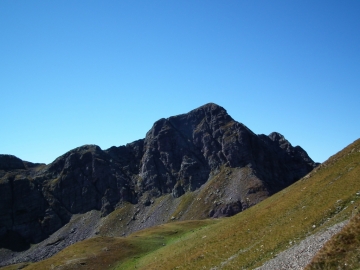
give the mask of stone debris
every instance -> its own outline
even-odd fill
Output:
[[[311,260],[315,255],[324,245],[332,236],[339,232],[346,225],[348,221],[344,221],[333,226],[324,231],[315,234],[308,237],[296,245],[294,245],[290,248],[276,255],[274,259],[268,261],[262,266],[255,269],[258,270],[275,270],[273,269],[282,270],[301,270],[305,268],[307,264],[309,264]]]

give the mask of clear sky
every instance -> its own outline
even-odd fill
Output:
[[[12,154],[26,161],[50,163],[57,157],[74,148],[86,144],[95,144],[104,149],[125,144],[144,137],[156,120],[187,112],[209,102],[214,102],[225,108],[232,117],[258,134],[268,134],[274,131],[280,132],[294,145],[301,145],[315,161],[321,162],[360,137],[360,1],[305,0],[297,1],[184,0],[144,1],[108,0],[20,1],[0,0],[0,82],[1,104],[0,154]]]

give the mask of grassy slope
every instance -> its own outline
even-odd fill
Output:
[[[118,237],[99,237],[91,238],[75,244],[63,250],[50,258],[40,262],[27,264],[26,263],[0,268],[5,270],[9,270],[21,268],[29,270],[56,269],[121,269],[125,267],[133,268],[139,258],[143,257],[159,248],[163,248],[175,241],[185,237],[193,231],[218,222],[217,220],[208,220],[204,221],[188,221],[166,224],[137,232],[126,238]]]
[[[280,252],[309,235],[351,217],[360,205],[360,196],[356,194],[360,189],[360,139],[331,158],[306,177],[284,190],[243,212],[235,216],[218,220],[212,220],[172,223],[148,229],[134,234],[126,238],[110,238],[102,237],[90,239],[76,244],[65,249],[53,257],[39,263],[31,264],[23,269],[50,269],[51,265],[62,265],[61,269],[72,269],[78,267],[83,267],[87,269],[147,269],[230,269],[253,268],[259,266]]]

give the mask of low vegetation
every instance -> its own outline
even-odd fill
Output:
[[[280,252],[290,247],[310,235],[351,217],[356,216],[344,232],[343,236],[339,235],[337,241],[342,241],[343,245],[337,253],[334,263],[349,263],[358,258],[359,224],[360,219],[357,213],[360,206],[360,139],[331,158],[305,177],[294,184],[260,203],[232,217],[216,220],[190,221],[174,222],[144,230],[133,234],[126,238],[104,237],[92,238],[68,247],[54,256],[44,261],[27,265],[23,269],[87,269],[227,269],[252,269],[262,265],[266,261],[273,258]],[[331,257],[338,244],[335,242],[322,252]],[[324,255],[319,254],[313,263],[324,259]],[[317,264],[321,266],[314,266],[308,269],[323,269],[321,264]],[[3,269],[18,269],[9,267]]]
[[[195,230],[197,230],[218,222],[218,220],[208,220],[204,221],[189,221],[166,224],[137,232],[126,238],[118,237],[99,237],[91,238],[73,245],[63,250],[54,256],[41,262],[28,264],[25,263],[1,268],[5,270],[16,269],[39,270],[46,269],[116,269],[133,268],[139,259],[158,249],[163,248],[180,239],[184,238]]]

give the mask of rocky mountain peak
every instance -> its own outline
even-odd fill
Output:
[[[286,141],[284,136],[281,134],[277,132],[274,132],[270,133],[268,137],[273,141],[276,142],[281,142]]]
[[[104,150],[95,145],[85,145],[74,149],[61,156],[49,165],[30,171],[24,167],[23,162],[15,157],[0,155],[0,189],[0,241],[15,233],[28,242],[35,243],[44,239],[67,223],[73,215],[95,210],[106,216],[125,204],[135,204],[137,209],[132,219],[136,224],[136,215],[142,207],[150,207],[152,201],[166,197],[169,204],[179,204],[185,193],[196,194],[210,190],[194,203],[186,204],[188,208],[178,211],[179,219],[188,217],[194,211],[192,218],[202,218],[226,216],[232,215],[255,204],[299,179],[313,169],[316,165],[301,147],[294,147],[279,133],[272,133],[268,136],[255,134],[244,125],[231,118],[224,108],[213,103],[209,103],[187,113],[161,119],[155,122],[144,138],[123,146],[115,147]],[[162,222],[171,218],[172,212],[154,204],[152,212],[157,223]],[[143,220],[142,226],[153,226],[155,221],[147,223]],[[205,204],[198,206],[196,212],[192,207],[201,202]]]

